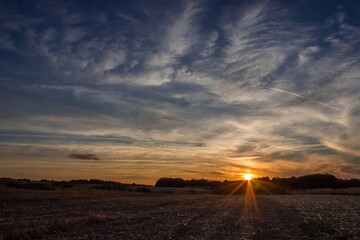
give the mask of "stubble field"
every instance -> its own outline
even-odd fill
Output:
[[[359,239],[360,233],[360,196],[306,195],[272,195],[244,196],[236,195],[230,196],[206,194],[202,195],[176,194],[132,193],[91,189],[31,190],[4,188],[0,190],[0,239]]]

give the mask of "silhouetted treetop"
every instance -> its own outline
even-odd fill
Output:
[[[255,178],[252,182],[255,184],[259,182],[271,184],[274,190],[276,185],[279,188],[296,189],[305,189],[328,188],[339,188],[360,187],[360,179],[340,179],[330,174],[311,174],[303,176],[286,178],[275,177],[271,179],[268,177]],[[158,180],[155,185],[157,187],[184,187],[188,186],[193,187],[202,187],[215,188],[221,186],[222,191],[226,192],[228,191],[223,189],[231,189],[233,185],[243,182],[241,181],[230,181],[224,180],[223,182],[219,181],[215,181],[204,179],[197,179],[185,180],[181,178],[171,178],[163,177]],[[281,192],[277,188],[276,191]]]
[[[220,184],[222,182],[218,181],[212,181],[204,179],[197,179],[185,180],[181,178],[170,178],[164,177],[159,179],[158,179],[155,185],[157,187],[201,187],[210,188]]]

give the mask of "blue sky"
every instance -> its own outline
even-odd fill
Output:
[[[153,183],[157,178],[165,176],[173,177],[223,179],[238,179],[247,171],[260,176],[288,176],[322,172],[333,173],[340,177],[360,177],[360,69],[360,2],[355,1],[0,1],[0,176],[68,179],[77,178],[97,178],[131,182]]]

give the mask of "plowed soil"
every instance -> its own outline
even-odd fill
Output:
[[[41,191],[12,189],[5,188],[0,190],[0,239],[359,239],[360,233],[360,196],[302,195],[283,195],[271,196],[261,195],[253,197],[237,195],[233,196],[205,195],[167,195],[148,193],[130,193],[115,191],[84,189],[45,190]]]

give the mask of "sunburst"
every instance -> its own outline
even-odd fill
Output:
[[[253,177],[253,174],[244,174],[243,176],[245,180],[249,181],[253,179],[254,175]]]

